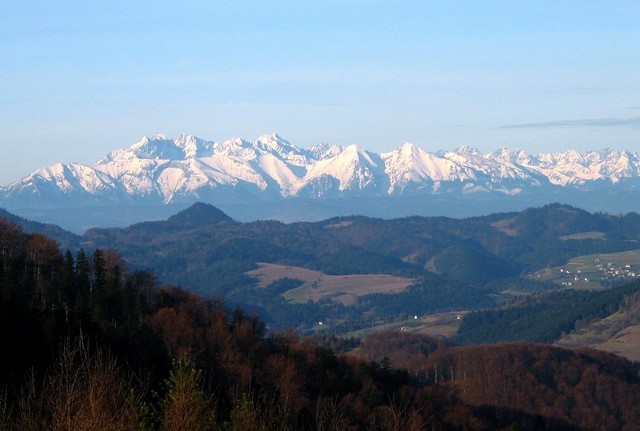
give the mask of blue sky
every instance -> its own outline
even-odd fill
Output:
[[[194,2],[12,1],[0,2],[0,185],[16,180],[40,167],[59,162],[93,163],[112,149],[130,146],[143,136],[160,132],[173,137],[183,132],[218,141],[237,136],[252,139],[274,131],[298,146],[356,143],[374,152],[388,151],[407,141],[431,151],[468,145],[487,152],[505,146],[531,152],[612,147],[640,151],[640,1],[317,1],[237,1]]]

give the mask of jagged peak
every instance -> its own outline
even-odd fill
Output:
[[[259,137],[254,141],[254,145],[258,148],[264,150],[271,151],[275,151],[279,153],[285,152],[289,152],[302,153],[302,150],[281,137],[276,133],[274,133],[263,135]]]
[[[356,144],[352,144],[345,147],[345,152],[354,153],[362,153],[363,151],[363,150],[360,145]]]
[[[259,136],[256,140],[257,141],[273,141],[280,142],[278,141],[288,142],[286,141],[279,135],[275,132],[272,132],[272,133]]]
[[[380,154],[381,158],[385,159],[389,159],[408,160],[417,157],[421,157],[426,151],[422,150],[414,144],[409,142],[404,143],[392,151]]]
[[[161,196],[163,202],[191,199],[207,199],[210,194],[226,192],[238,186],[251,188],[285,196],[294,196],[313,178],[330,178],[325,187],[334,187],[335,180],[345,184],[354,171],[380,183],[408,180],[420,188],[432,181],[461,181],[497,184],[495,190],[508,182],[521,181],[517,186],[551,184],[563,186],[575,184],[579,186],[593,180],[617,181],[640,176],[640,162],[637,153],[617,151],[611,148],[583,153],[574,150],[528,156],[522,151],[502,147],[492,153],[484,154],[466,145],[452,151],[428,152],[410,142],[405,142],[393,151],[381,154],[367,151],[357,143],[345,147],[323,144],[302,150],[289,143],[276,133],[266,134],[251,142],[240,138],[230,139],[219,144],[183,132],[174,139],[158,133],[150,137],[146,136],[127,149],[116,150],[96,165],[82,168],[77,164],[44,168],[24,179],[14,189],[27,196],[26,191],[53,187],[66,193],[79,193],[98,198],[108,195],[103,191],[109,189],[109,199],[126,199],[133,195],[140,198]],[[366,187],[372,182],[363,182],[357,187]]]
[[[321,160],[335,157],[343,152],[345,148],[340,145],[330,145],[326,143],[322,143],[311,147],[308,150],[312,157],[317,160]]]
[[[412,143],[408,142],[406,142],[399,147],[398,146],[398,150],[405,153],[412,153],[417,151],[418,149],[418,147]]]
[[[378,165],[373,159],[372,155],[357,144],[352,144],[344,148],[343,152],[339,156],[341,156],[350,159],[354,159],[363,160],[370,165],[376,168]]]
[[[222,146],[235,146],[245,148],[252,147],[252,143],[245,139],[238,137],[234,137],[236,138],[231,138],[224,141],[219,145]]]
[[[503,160],[513,162],[518,162],[525,161],[528,156],[523,150],[519,149],[512,149],[505,147],[501,147],[492,153],[486,156],[490,158],[496,160]]]
[[[464,145],[453,151],[460,154],[466,154],[481,155],[481,152],[477,149],[468,145]]]

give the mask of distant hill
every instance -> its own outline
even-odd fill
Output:
[[[164,221],[139,223],[126,228],[90,229],[81,239],[82,247],[118,248],[134,268],[151,268],[163,279],[208,295],[222,294],[250,309],[262,313],[270,324],[303,326],[309,329],[333,316],[333,329],[347,330],[354,325],[362,325],[377,318],[390,319],[448,310],[492,307],[512,294],[503,292],[549,290],[548,286],[520,278],[531,271],[563,263],[575,256],[640,248],[640,217],[636,214],[621,215],[594,214],[566,205],[555,204],[523,211],[463,219],[439,217],[415,217],[387,220],[364,217],[337,217],[318,222],[285,224],[277,221],[236,222],[219,210],[207,204],[197,204]],[[417,281],[402,292],[385,294],[372,287],[370,296],[359,293],[356,302],[349,305],[333,302],[294,304],[286,300],[294,297],[281,290],[256,287],[260,281],[247,273],[258,268],[258,262],[311,269],[328,275],[379,274],[408,277]]]
[[[41,223],[23,218],[9,212],[4,209],[0,208],[0,219],[5,219],[6,221],[16,223],[26,233],[40,233],[56,239],[61,248],[75,248],[79,241],[80,237],[55,225],[46,223]]]
[[[115,250],[62,253],[52,239],[40,234],[26,234],[5,219],[0,222],[0,336],[4,349],[0,359],[0,386],[3,392],[0,408],[0,429],[128,429],[359,430],[433,429],[452,430],[634,430],[640,420],[640,365],[614,355],[587,349],[567,349],[523,342],[455,347],[445,340],[393,331],[380,332],[362,340],[340,340],[330,335],[304,339],[291,331],[271,332],[260,318],[241,309],[228,307],[220,298],[210,299],[164,284],[146,271],[126,271],[127,264]],[[196,207],[193,216],[206,225],[238,229],[239,223],[230,223],[211,207]],[[261,287],[273,294],[298,284],[290,279]],[[177,237],[190,230],[178,231],[176,224],[164,223]],[[344,220],[322,227],[334,230],[344,225]],[[352,349],[350,355],[337,354],[337,350]],[[267,300],[254,290],[255,299]]]
[[[283,223],[274,221],[238,222],[210,204],[198,203],[162,221],[139,223],[126,228],[92,229],[79,237],[52,226],[32,224],[32,230],[49,230],[62,246],[72,250],[117,249],[127,260],[131,269],[151,269],[162,279],[208,296],[222,295],[230,301],[260,314],[274,328],[297,327],[300,331],[343,333],[379,328],[434,313],[470,310],[479,312],[465,315],[455,339],[461,342],[488,342],[506,340],[554,341],[582,325],[617,311],[622,300],[633,292],[613,290],[597,293],[558,290],[561,285],[534,276],[555,269],[577,256],[593,255],[614,256],[608,253],[640,249],[640,216],[634,213],[624,215],[592,214],[578,208],[557,204],[515,212],[463,219],[414,217],[387,220],[364,217],[339,217],[313,223]],[[25,221],[8,214],[11,220]]]

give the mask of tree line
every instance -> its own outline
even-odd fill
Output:
[[[486,388],[508,394],[520,386],[508,386],[506,368],[529,363],[515,361],[518,346],[509,350],[496,347],[496,355],[506,352],[503,362],[494,368],[489,357],[471,354],[456,360],[459,350],[444,343],[425,341],[411,349],[412,340],[387,337],[389,344],[407,350],[406,358],[414,358],[411,367],[403,363],[403,355],[377,357],[372,343],[362,345],[369,357],[339,354],[315,340],[301,338],[292,331],[270,332],[259,316],[226,305],[221,298],[207,298],[161,282],[150,272],[130,270],[116,251],[97,249],[61,253],[51,238],[22,232],[17,226],[0,219],[0,339],[6,348],[0,359],[0,429],[35,430],[320,430],[539,429],[542,422],[549,429],[596,429],[591,422],[567,418],[551,407],[536,413],[535,408],[503,403],[481,404],[458,389],[464,366],[483,375],[483,360],[492,371],[492,381],[501,383]],[[624,403],[622,413],[614,413],[612,404],[599,402],[623,391],[638,391],[635,379],[625,386],[621,382],[638,371],[635,365],[623,365],[609,356],[591,357],[593,382],[600,382],[598,395],[588,392],[584,402],[594,404],[621,430],[638,415],[633,403]],[[328,340],[335,346],[354,344]],[[544,348],[538,360],[544,369]],[[545,399],[555,399],[552,390]],[[478,391],[469,385],[466,392]]]

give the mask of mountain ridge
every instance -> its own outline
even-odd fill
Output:
[[[235,186],[242,181],[262,191],[275,187],[274,193],[283,197],[294,197],[311,182],[325,175],[338,181],[338,191],[367,191],[386,181],[391,183],[388,190],[376,190],[380,195],[400,193],[409,185],[422,190],[437,183],[468,183],[493,191],[507,192],[504,182],[520,180],[529,186],[583,186],[591,181],[606,180],[613,184],[629,178],[640,177],[640,154],[610,148],[582,153],[572,150],[563,152],[527,154],[523,151],[504,148],[484,154],[474,148],[462,147],[455,150],[429,152],[408,142],[391,151],[375,154],[355,144],[346,146],[299,148],[274,133],[251,141],[235,138],[219,143],[184,134],[171,140],[160,134],[144,138],[127,149],[114,150],[93,165],[60,163],[40,169],[22,179],[0,188],[5,199],[26,190],[43,192],[45,184],[65,193],[84,192],[94,196],[110,196],[109,192],[123,191],[130,196],[160,194],[165,204],[171,202],[178,190],[185,195],[197,196],[199,191],[228,185]],[[440,191],[441,187],[431,187],[433,193]]]
[[[394,217],[407,215],[393,210],[396,205],[386,202],[389,198],[418,197],[415,205],[432,206],[440,196],[464,208],[478,206],[478,199],[490,201],[489,210],[512,210],[517,198],[527,203],[517,209],[561,200],[594,211],[622,206],[624,212],[638,209],[619,192],[640,192],[640,154],[611,148],[581,153],[575,150],[531,154],[503,147],[491,153],[484,153],[469,147],[431,152],[407,142],[390,152],[373,153],[356,144],[344,146],[322,144],[306,149],[295,146],[274,132],[251,141],[239,138],[215,142],[184,134],[174,139],[159,134],[144,138],[127,148],[114,150],[94,164],[60,163],[42,168],[19,180],[0,188],[0,205],[11,210],[22,210],[21,215],[33,218],[34,212],[68,208],[133,205],[143,214],[143,207],[177,205],[184,207],[199,201],[211,203],[229,212],[231,207],[259,203],[270,203],[297,208],[315,206],[316,219],[329,216],[357,214],[369,211],[367,215]],[[255,219],[256,215],[244,216],[248,208],[231,215],[238,219]],[[451,212],[452,205],[440,202],[443,215]],[[321,211],[322,205],[341,208],[335,212]],[[380,214],[374,210],[384,207],[388,214]],[[278,218],[271,210],[264,217]],[[96,221],[96,225],[108,225],[109,221]],[[417,209],[416,214],[434,215]],[[45,220],[59,223],[58,219]]]

